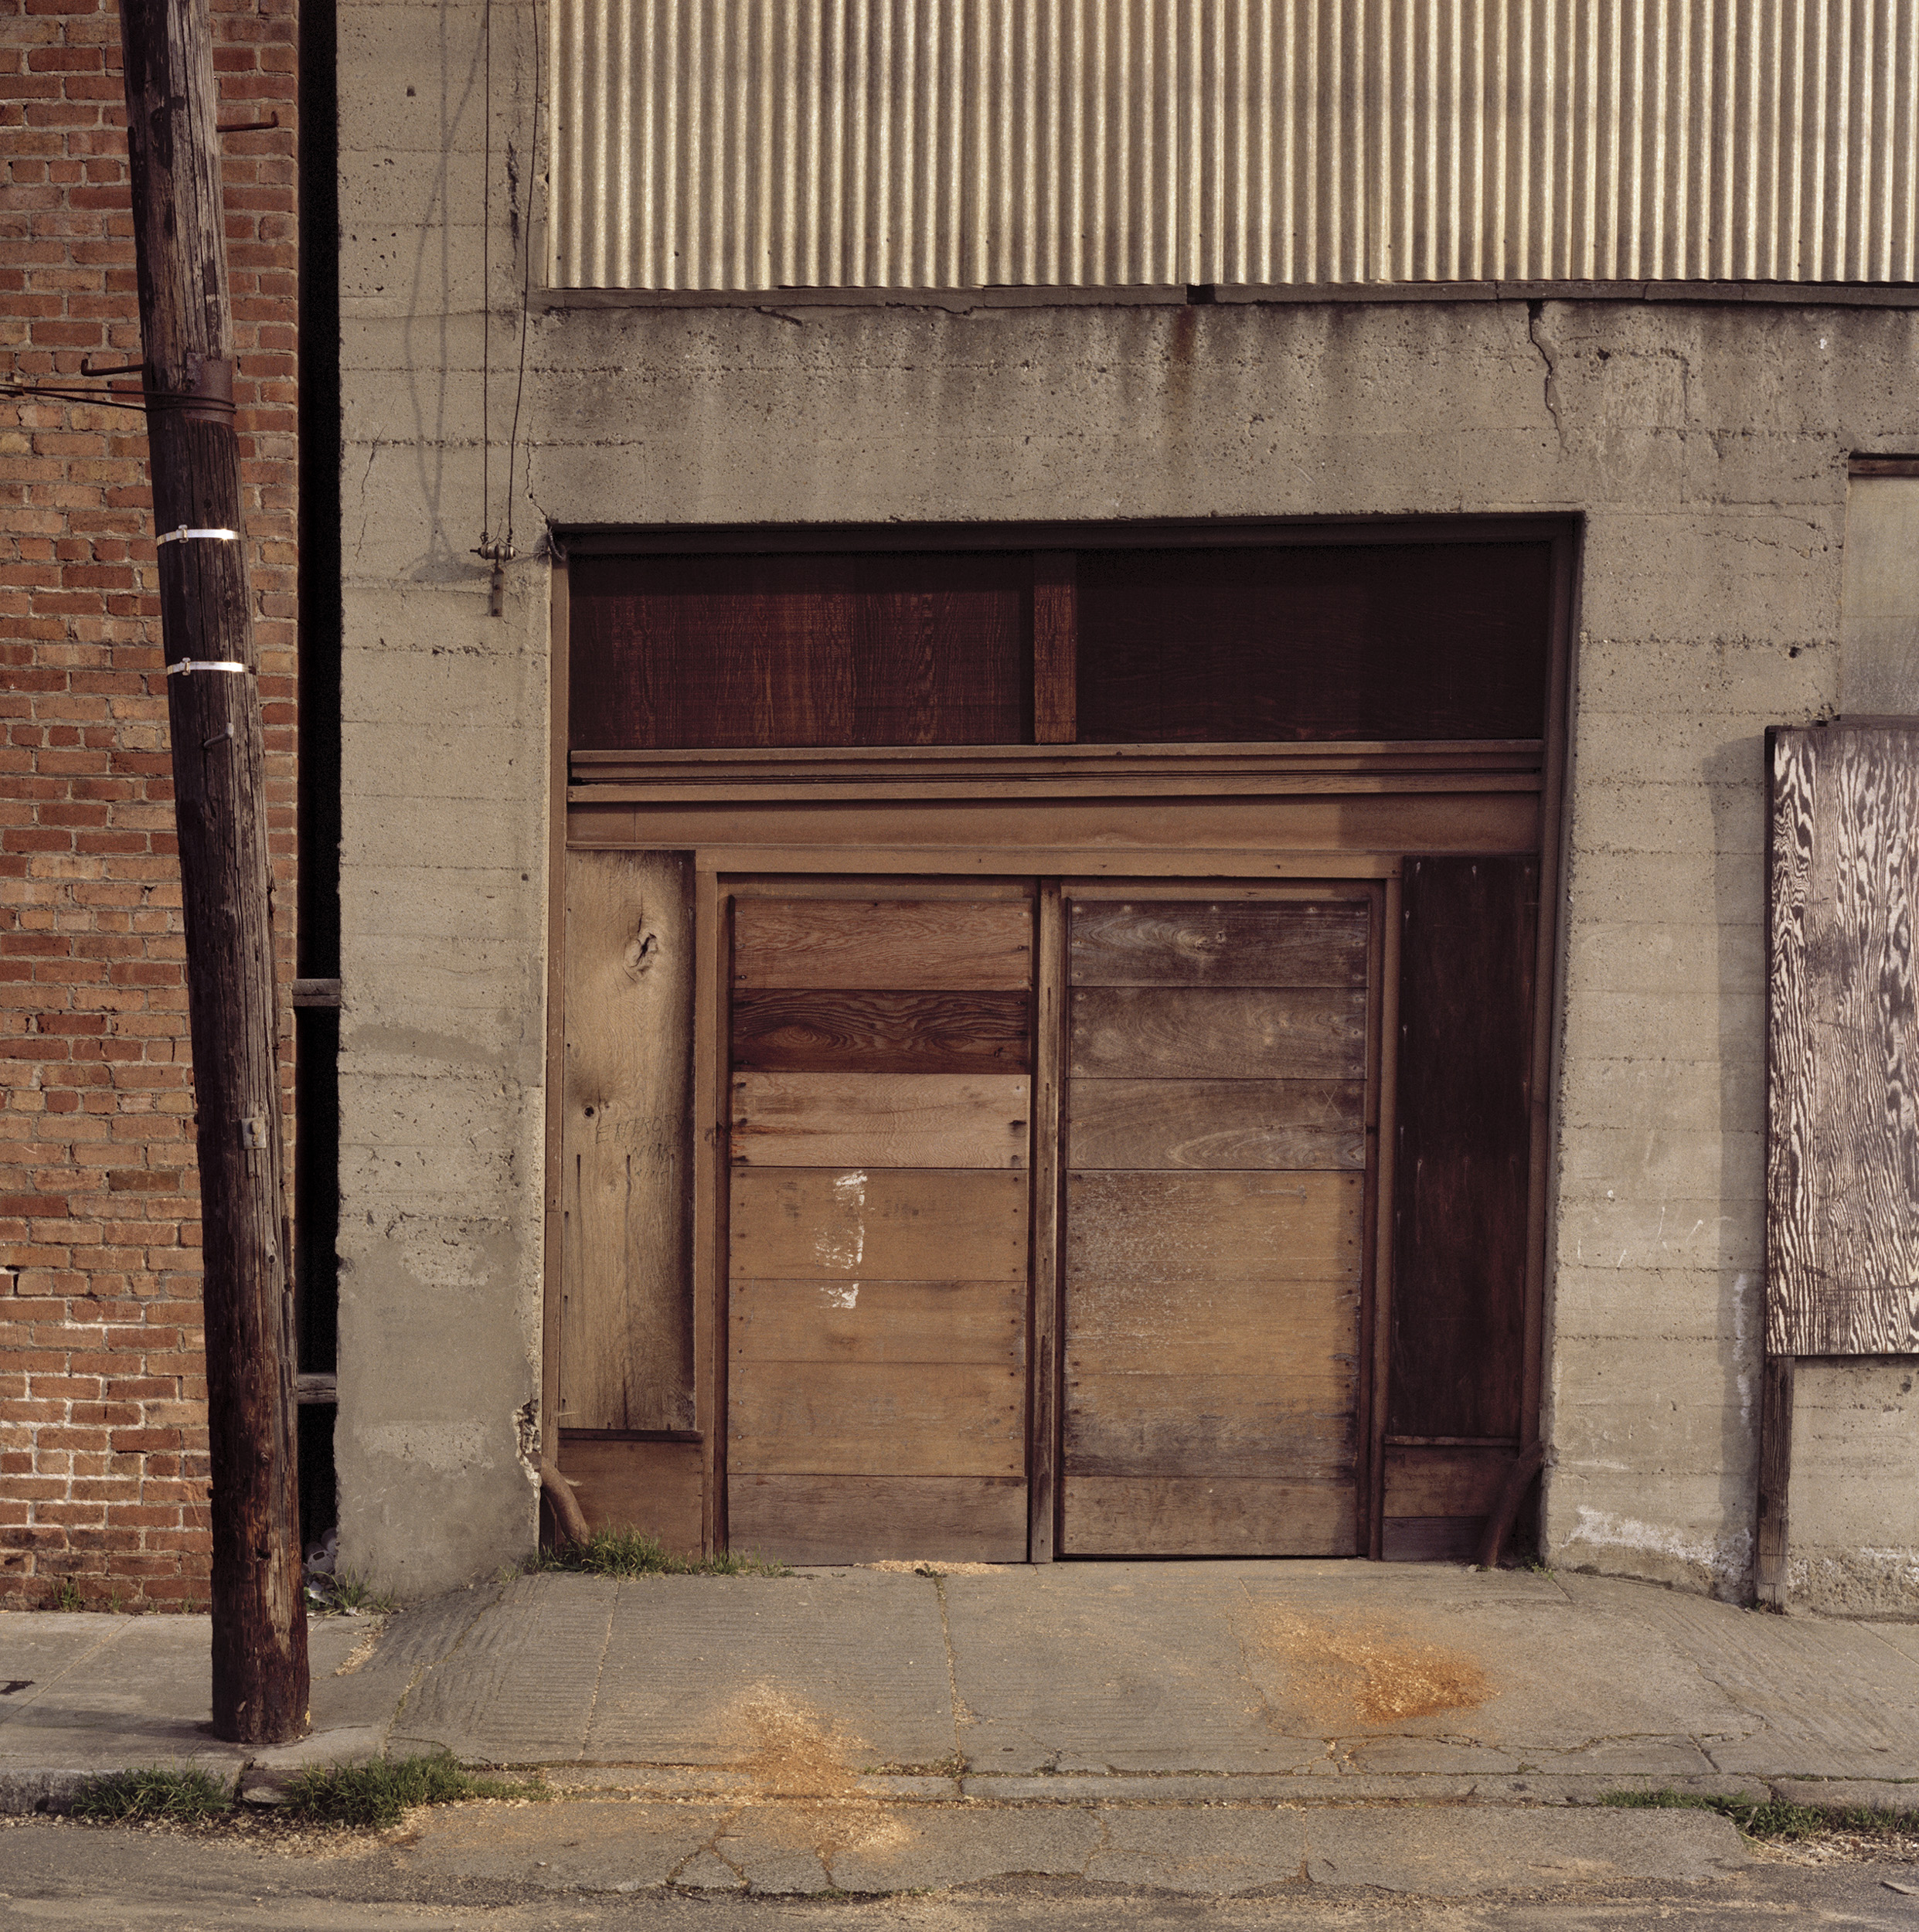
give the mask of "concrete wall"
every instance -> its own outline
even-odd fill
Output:
[[[1546,1525],[1553,1560],[1739,1597],[1748,1590],[1761,1311],[1764,726],[1816,717],[1837,703],[1847,452],[1911,446],[1919,317],[1899,308],[1553,302],[1005,306],[955,301],[914,306],[590,308],[536,302],[529,346],[521,526],[1574,511],[1586,516],[1576,683],[1546,1423],[1554,1448]],[[546,639],[539,567],[517,566],[507,618],[485,617],[484,567],[464,556],[478,523],[478,230],[471,227],[477,9],[342,7],[346,192],[345,245],[349,762],[342,1451],[347,1558],[410,1584],[483,1567],[531,1542],[532,1509],[512,1419],[536,1386]],[[1883,1369],[1842,1364],[1802,1436],[1795,1526],[1840,1566],[1866,1565],[1879,1607],[1918,1608],[1919,1485],[1888,1491],[1859,1445],[1895,1437],[1910,1460],[1919,1413],[1856,1405]],[[525,127],[525,72],[502,55],[522,10],[495,14],[495,128]],[[499,275],[514,235],[495,187],[496,370],[512,367],[517,287]]]

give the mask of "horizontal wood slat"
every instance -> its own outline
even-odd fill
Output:
[[[914,1073],[1024,1073],[1030,1064],[1031,1002],[1028,992],[971,993],[895,990],[788,990],[738,992],[733,1002],[733,1065],[738,1070]]]
[[[1075,1170],[1149,1169],[1294,1170],[1363,1168],[1366,1160],[1362,1082],[1128,1080],[1094,1077],[1073,1083],[1069,1159]]]
[[[1203,985],[1242,987],[1364,986],[1368,911],[1365,904],[1339,900],[1263,904],[1248,902],[1101,902],[1077,898],[1073,903],[1070,973],[1074,985]]]
[[[1062,1553],[1081,1556],[1130,1555],[1146,1552],[1169,1556],[1346,1556],[1356,1552],[1356,1495],[1350,1482],[1325,1485],[1272,1478],[1080,1477],[1064,1487]]]
[[[1025,1281],[1030,1182],[1025,1172],[1011,1170],[958,1171],[735,1170],[731,1186],[731,1266],[734,1279],[941,1281],[954,1279]]]
[[[1031,911],[1025,900],[778,900],[742,896],[734,901],[733,980],[737,988],[931,991],[1027,991],[1030,980]]]
[[[1484,1520],[1477,1517],[1386,1517],[1383,1519],[1381,1556],[1387,1562],[1471,1563],[1477,1561]]]
[[[1226,1372],[1295,1374],[1305,1365],[1350,1355],[1357,1346],[1359,1283],[1355,1269],[1342,1279],[1286,1281],[1222,1280],[1188,1285],[1170,1294],[1162,1284],[1081,1279],[1069,1311],[1068,1341],[1073,1373],[1091,1376],[1202,1374]]]
[[[735,1164],[766,1166],[862,1165],[896,1168],[1023,1168],[1029,1160],[1031,1083],[1024,1076],[749,1073],[735,1077],[730,1154]]]
[[[1026,1292],[1022,1282],[848,1281],[829,1283],[736,1280],[730,1288],[729,1328],[732,1354],[740,1362],[975,1362],[1018,1366],[1024,1359]]]
[[[1080,1475],[1281,1476],[1292,1481],[1351,1481],[1356,1461],[1356,1356],[1351,1355],[1275,1365],[1253,1374],[1097,1375],[1083,1372],[1069,1357],[1065,1401],[1065,1468],[1069,1482]]]
[[[1014,1368],[970,1363],[788,1363],[737,1366],[729,1389],[729,1467],[737,1473],[1020,1476],[1025,1472],[1025,1377]]]
[[[575,1486],[575,1495],[590,1529],[598,1530],[640,1529],[655,1536],[672,1553],[698,1556],[703,1548],[703,1448],[698,1442],[661,1442],[580,1437],[560,1430],[559,1467]]]
[[[1072,1075],[1261,1080],[1363,1077],[1366,1043],[1366,995],[1363,990],[1217,988],[1175,988],[1077,987],[1072,992],[1070,1019],[1070,1072]]]
[[[1338,1279],[1360,1264],[1362,1176],[1346,1174],[1073,1174],[1068,1179],[1067,1265],[1069,1302],[1088,1281],[1134,1281],[1174,1284],[1209,1284],[1228,1278],[1275,1281]]]
[[[796,1564],[852,1563],[897,1559],[1012,1563],[1026,1560],[1027,1495],[1024,1480],[985,1478],[786,1475],[735,1475],[729,1485],[730,1539],[734,1549],[754,1549]]]
[[[1494,1507],[1516,1458],[1516,1450],[1500,1447],[1477,1447],[1387,1446],[1384,1458],[1384,1514],[1388,1517],[1467,1517],[1480,1519]]]

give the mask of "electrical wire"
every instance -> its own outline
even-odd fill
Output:
[[[539,165],[540,110],[543,80],[543,39],[539,0],[533,0],[534,66],[532,137],[526,178],[528,185],[525,217],[522,223],[523,265],[518,370],[507,462],[508,490],[505,541],[509,554],[513,549],[515,481],[517,443],[523,396],[528,337],[530,323],[531,253],[534,230],[533,202]]]

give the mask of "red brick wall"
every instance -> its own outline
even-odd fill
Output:
[[[44,1604],[76,1587],[87,1604],[205,1604],[210,1546],[192,1117],[181,922],[144,425],[136,413],[0,398],[0,1604]],[[137,361],[139,342],[115,0],[0,0],[0,371],[23,380],[77,374],[83,359]],[[282,971],[291,971],[294,816],[296,255],[294,0],[211,0],[223,120],[281,118],[281,131],[223,140],[226,225],[237,352],[235,387],[267,745]]]

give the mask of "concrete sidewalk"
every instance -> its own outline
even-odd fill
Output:
[[[314,1735],[300,1745],[252,1756],[253,1783],[298,1764],[444,1747],[471,1762],[541,1766],[572,1795],[559,1858],[550,1807],[447,1815],[425,1827],[412,1855],[474,1869],[516,1861],[552,1882],[869,1891],[1036,1871],[1226,1891],[1349,1869],[1423,1887],[1433,1859],[1496,1877],[1563,1863],[1649,1877],[1739,1862],[1731,1827],[1710,1815],[1560,1810],[1618,1789],[1659,1787],[1919,1808],[1919,1626],[1778,1618],[1647,1586],[1588,1577],[1332,1562],[1069,1564],[945,1575],[821,1569],[781,1578],[520,1577],[441,1599],[386,1619],[326,1618],[312,1626]],[[249,1756],[209,1736],[206,1619],[0,1614],[0,1793],[15,1811],[48,1803],[90,1769],[190,1760],[241,1769]]]

